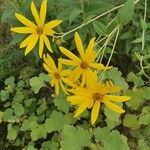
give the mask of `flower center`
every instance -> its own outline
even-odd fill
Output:
[[[60,79],[60,74],[56,72],[55,71],[54,76],[56,79]]]
[[[79,66],[83,69],[87,69],[88,67],[88,63],[86,61],[82,61],[81,65]]]
[[[43,33],[43,28],[42,27],[38,27],[37,30],[37,34],[39,34],[39,35]]]
[[[94,93],[93,96],[93,100],[96,101],[98,100],[99,101],[103,98],[103,97],[104,96],[99,93]]]

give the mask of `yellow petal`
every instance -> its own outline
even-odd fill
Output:
[[[64,70],[59,74],[64,77],[66,76],[69,76],[71,72],[71,70]]]
[[[123,102],[127,101],[132,97],[126,96],[119,96],[109,95],[104,96],[107,97],[105,98],[111,100],[109,101],[119,102]]]
[[[100,106],[100,101],[96,101],[92,109],[91,116],[91,120],[92,126],[94,124],[98,117]]]
[[[47,8],[47,0],[43,0],[41,5],[40,14],[40,18],[41,26],[43,26],[45,21]]]
[[[48,36],[43,35],[43,39],[45,44],[47,48],[50,52],[53,52],[48,38],[46,37]]]
[[[46,29],[44,26],[43,31],[44,34],[50,36],[54,36],[52,35],[56,32],[55,31],[51,29]]]
[[[28,27],[33,28],[31,29],[36,29],[37,27],[37,26],[25,17],[22,15],[18,13],[15,13],[16,18],[23,24]]]
[[[34,48],[38,40],[38,35],[33,35],[33,36],[30,42],[29,42],[25,51],[25,56]]]
[[[87,75],[88,75],[87,80],[86,84],[87,82],[87,87],[91,89],[92,88],[96,86],[93,86],[97,84],[97,75],[96,71],[94,72],[92,72],[89,68]]]
[[[74,60],[76,63],[80,64],[81,62],[81,60],[71,52],[65,48],[63,47],[59,47],[62,53],[72,60]]]
[[[61,78],[63,82],[70,86],[73,86],[73,84],[69,79],[65,78],[61,77],[63,78]]]
[[[82,103],[76,111],[74,117],[76,117],[80,115],[88,106],[88,103],[90,102],[85,102],[83,103]]]
[[[82,70],[78,67],[76,67],[71,73],[69,77],[69,79],[73,82],[77,81],[82,73]]]
[[[52,75],[53,73],[53,72],[49,67],[49,66],[44,63],[43,64],[43,65],[45,69],[48,73]]]
[[[66,65],[73,66],[79,66],[77,65],[79,64],[74,61],[67,59],[63,59],[61,58],[59,59],[61,63]]]
[[[67,97],[67,101],[71,102],[72,105],[78,105],[86,101],[88,101],[88,99],[84,98],[86,97],[80,96],[72,95],[74,96],[69,96]]]
[[[33,1],[31,4],[31,11],[34,18],[38,26],[40,23],[40,19],[35,5]]]
[[[15,28],[11,28],[10,30],[17,33],[26,34],[31,33],[35,33],[35,29],[34,31],[32,28],[26,27],[13,27]]]
[[[88,50],[90,51],[86,50],[85,53],[85,57],[86,59],[89,63],[94,62],[94,61],[96,57],[96,52],[93,50]]]
[[[86,71],[83,71],[82,78],[81,86],[83,87],[85,84],[87,79],[86,76],[87,78]]]
[[[89,66],[96,69],[103,70],[107,68],[108,67],[106,67],[102,64],[96,63],[93,63],[89,64]]]
[[[67,92],[65,87],[62,82],[63,81],[60,81],[60,85],[64,93],[68,94],[68,92]]]
[[[119,92],[123,89],[119,86],[115,86],[111,81],[107,81],[105,86],[107,90],[107,93],[114,93]]]
[[[52,87],[55,85],[55,81],[52,77],[51,83],[50,83]],[[51,77],[51,76],[50,75],[50,77]]]
[[[30,35],[23,40],[20,45],[20,48],[26,47],[30,41],[31,41],[34,36],[34,34],[32,34]]]
[[[39,55],[41,59],[42,57],[44,46],[44,44],[43,35],[41,35],[39,41]]]
[[[44,54],[43,57],[43,58],[46,64],[50,67],[53,72],[57,71],[57,69],[55,63],[51,57],[51,56],[47,54],[47,58]]]
[[[89,43],[87,49],[87,53],[89,51],[93,51],[95,38],[92,38]]]
[[[125,111],[120,107],[115,104],[114,104],[111,102],[107,100],[104,100],[103,103],[110,109],[116,112],[120,113],[124,113]]]
[[[82,59],[84,59],[84,50],[82,42],[80,37],[78,33],[76,31],[75,33],[75,43],[78,51]]]
[[[59,81],[56,81],[55,84],[55,92],[58,97],[59,94]]]
[[[61,73],[62,68],[62,64],[59,60],[58,62],[58,71]]]
[[[88,109],[91,109],[93,106],[94,101],[92,99],[91,102],[88,106]]]
[[[86,97],[89,99],[92,99],[91,91],[90,91],[86,88],[77,86],[75,89],[68,89],[68,91],[79,96]]]
[[[62,23],[62,20],[53,20],[45,24],[44,28],[46,29],[44,30],[48,30],[53,28],[57,26],[61,23]]]

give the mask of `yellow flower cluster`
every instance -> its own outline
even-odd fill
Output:
[[[55,87],[55,91],[56,95],[59,95],[60,88],[68,95],[67,100],[71,102],[72,105],[76,105],[78,107],[75,113],[75,117],[79,116],[85,109],[92,109],[91,116],[91,121],[93,125],[98,117],[100,106],[102,102],[109,108],[119,113],[123,113],[124,110],[112,102],[122,102],[126,101],[130,99],[130,97],[124,96],[115,96],[114,93],[120,92],[121,88],[117,86],[115,86],[110,80],[105,83],[98,81],[97,76],[97,71],[110,69],[112,67],[106,67],[102,64],[95,62],[96,57],[96,53],[94,49],[94,42],[95,38],[91,39],[86,49],[84,47],[81,39],[77,31],[74,36],[75,45],[79,54],[79,58],[69,50],[61,46],[59,48],[62,53],[66,56],[66,59],[62,58],[58,59],[58,64],[57,66],[52,58],[48,53],[43,55],[44,43],[50,52],[52,52],[52,48],[51,48],[49,40],[46,36],[52,36],[56,32],[52,29],[62,22],[61,20],[54,20],[44,24],[46,16],[47,0],[43,0],[41,6],[40,12],[39,16],[34,3],[31,3],[31,11],[37,25],[36,25],[22,15],[17,13],[15,15],[18,20],[26,26],[24,27],[17,27],[11,28],[11,31],[18,32],[16,33],[31,34],[20,44],[20,48],[26,47],[25,55],[29,53],[35,46],[39,39],[39,55],[44,61],[43,65],[46,71],[48,72],[52,79],[50,83],[52,87]],[[63,70],[63,65],[69,66],[67,70]],[[65,85],[69,88],[67,90]]]
[[[23,24],[26,26],[24,27],[17,27],[11,28],[11,31],[18,33],[25,34],[31,34],[20,44],[20,48],[22,48],[26,47],[25,54],[26,55],[34,48],[38,41],[39,39],[39,55],[41,59],[42,57],[44,47],[44,43],[45,44],[47,48],[51,53],[52,51],[52,49],[49,40],[47,36],[53,36],[55,32],[53,29],[55,27],[59,25],[62,21],[60,20],[53,20],[45,24],[46,15],[47,7],[47,0],[43,0],[41,6],[40,12],[39,15],[36,7],[33,1],[31,4],[31,11],[36,23],[36,24],[32,22],[28,19],[22,15],[18,13],[15,13],[16,18]]]

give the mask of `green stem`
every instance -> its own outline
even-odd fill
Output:
[[[144,50],[145,44],[145,28],[143,26],[142,39],[142,52]],[[144,19],[144,23],[146,23],[146,19],[147,9],[147,0],[145,0],[145,4],[144,17],[143,21]]]

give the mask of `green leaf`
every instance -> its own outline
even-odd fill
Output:
[[[119,132],[115,130],[111,132],[108,128],[96,128],[94,131],[95,138],[101,143],[102,143],[103,147],[102,145],[100,149],[105,150],[129,150],[128,143],[127,145],[127,140],[125,136],[121,135],[120,134]]]
[[[34,77],[30,79],[30,85],[32,88],[35,94],[37,94],[41,88],[45,86],[45,82],[50,82],[50,80],[49,76],[43,73],[42,73],[38,76],[40,77]]]
[[[35,141],[41,138],[46,138],[47,134],[46,133],[45,126],[44,125],[40,125],[35,121],[30,122],[30,126],[29,124],[31,131],[31,138],[34,142]]]
[[[21,104],[17,103],[13,105],[13,107],[15,115],[19,117],[23,115],[24,113],[24,108]]]
[[[139,77],[132,72],[130,72],[127,77],[127,81],[132,82],[133,82],[136,87],[141,86],[145,85],[144,84],[144,82],[141,77]]]
[[[140,124],[149,125],[150,125],[150,106],[145,106],[142,110],[142,114],[140,115],[139,120]]]
[[[126,114],[124,120],[123,121],[123,125],[126,127],[133,129],[137,129],[141,126],[140,125],[137,119],[137,116],[133,114]]]
[[[113,67],[113,68],[109,70],[104,73],[104,79],[108,79],[106,80],[110,79],[108,80],[113,80],[116,85],[121,86],[124,90],[127,89],[128,89],[128,85],[124,78],[123,79],[122,74],[118,69],[118,68]]]
[[[45,99],[44,98],[40,100],[42,101],[41,105],[37,108],[37,114],[39,115],[43,113],[47,108],[47,103]]]
[[[37,99],[33,98],[29,98],[31,99],[26,99],[24,102],[26,107],[30,107],[32,103],[33,102]]]
[[[127,1],[122,8],[118,11],[117,18],[120,24],[124,25],[128,23],[132,18],[134,13],[134,0],[127,0]]]
[[[10,76],[9,78],[5,80],[5,85],[9,86],[13,86],[14,85],[15,77],[14,76]]]
[[[106,26],[100,22],[99,21],[96,21],[92,22],[92,23],[94,30],[98,33],[96,34],[102,35],[106,34]]]
[[[0,100],[3,101],[7,101],[5,100],[9,99],[9,92],[5,90],[1,90],[0,93]]]
[[[13,17],[16,11],[13,7],[8,7],[4,9],[2,14],[1,19],[2,22],[6,22],[11,19],[12,15]]]
[[[83,128],[80,127],[76,128],[70,125],[65,125],[62,133],[62,139],[61,143],[62,149],[67,150],[80,150],[84,148],[85,147],[90,145],[91,135],[88,131],[83,129]]]
[[[148,114],[146,114],[140,117],[139,120],[140,123],[146,125],[150,125],[150,113]]]
[[[144,102],[144,99],[145,95],[143,94],[145,94],[143,90],[144,89],[136,89],[132,90],[129,90],[125,92],[125,95],[129,96],[132,98],[127,102],[125,103],[130,107],[132,108],[130,109],[137,110],[138,109],[140,105]]]
[[[66,113],[68,113],[70,105],[68,101],[67,103],[66,96],[64,95],[65,94],[61,92],[58,97],[57,95],[54,99],[55,106],[57,106],[58,110],[62,111]]]
[[[150,100],[150,87],[143,87],[143,88],[145,99]]]
[[[15,77],[14,76],[10,76],[9,78],[5,80],[5,85],[8,87],[4,88],[9,91],[11,94],[13,92],[16,85],[15,84]]]
[[[59,148],[59,144],[55,142],[49,141],[47,141],[43,143],[42,146],[41,150],[58,150]]]
[[[144,139],[139,139],[138,143],[138,147],[139,149],[137,150],[149,150],[150,148],[147,144]]]
[[[81,9],[77,8],[74,8],[69,14],[69,24],[71,24],[75,18],[77,18],[80,13],[82,12]]]
[[[15,140],[17,136],[17,129],[11,126],[13,125],[9,124],[8,123],[8,128],[7,139],[10,140]]]
[[[14,35],[13,39],[10,43],[10,45],[14,45],[20,42],[21,40],[22,42],[25,37],[25,35],[20,34],[22,35],[18,34],[15,34],[17,35]]]
[[[106,120],[107,126],[109,129],[113,129],[114,127],[119,125],[120,123],[121,125],[120,115],[122,115],[111,110],[106,107],[104,108],[104,112],[106,116]]]
[[[25,131],[29,129],[29,125],[31,121],[29,120],[24,120],[22,123],[21,128],[20,126],[20,131]]]
[[[14,122],[17,117],[13,115],[13,110],[10,108],[9,108],[5,110],[3,116],[3,120],[6,121],[10,122]]]
[[[68,115],[64,115],[60,112],[53,111],[50,117],[51,118],[46,119],[45,126],[47,132],[49,133],[55,131],[59,131],[63,129],[64,125],[68,125],[72,123],[72,118]]]
[[[142,38],[137,38],[133,41],[131,42],[136,44],[137,43],[141,43],[142,42]]]
[[[0,124],[2,122],[3,114],[2,110],[1,112],[0,110]]]

